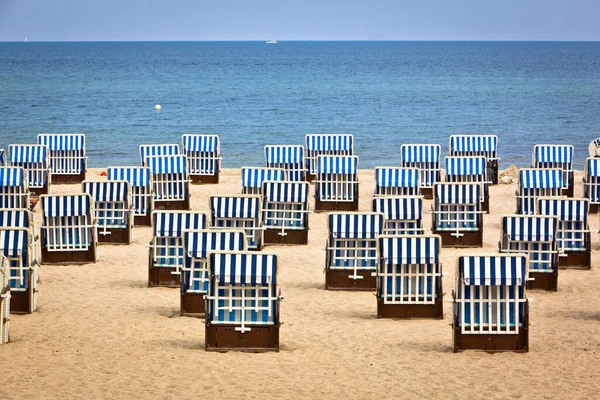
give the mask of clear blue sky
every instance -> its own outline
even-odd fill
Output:
[[[8,0],[0,0],[0,41],[22,41],[26,35],[31,41],[162,40],[264,40],[271,37],[282,40],[600,40],[600,0],[278,0]]]

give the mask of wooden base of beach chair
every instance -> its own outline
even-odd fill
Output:
[[[191,183],[194,184],[218,184],[220,179],[220,173],[216,173],[212,175],[190,175]]]
[[[485,198],[481,204],[483,213],[484,212],[489,213],[490,205],[490,201],[489,196]]]
[[[347,211],[349,212],[358,211],[358,195],[356,195],[353,201],[349,202],[335,201],[323,201],[315,197],[315,212],[330,211]]]
[[[234,329],[239,325],[217,325],[212,324],[206,325],[205,334],[205,351],[239,351],[254,352],[279,351],[279,325],[267,326],[247,326],[251,330],[242,333]]]
[[[78,174],[51,174],[51,182],[54,184],[73,184],[80,183],[84,181],[86,177],[86,172],[82,172]]]
[[[312,183],[315,181],[316,177],[316,175],[312,174],[306,173],[305,178],[307,182]]]
[[[49,251],[45,248],[42,248],[41,253],[41,263],[44,264],[56,263],[63,264],[69,263],[80,264],[94,262],[94,264],[97,260],[95,246],[90,246],[87,251],[73,251],[69,250],[63,251]]]
[[[431,187],[421,187],[420,190],[420,195],[423,196],[424,199],[429,199],[429,200],[433,199],[433,188]]]
[[[599,212],[600,208],[600,204],[596,203],[589,203],[589,209],[588,209],[590,214],[596,214]]]
[[[574,189],[572,185],[567,188],[563,188],[561,192],[562,196],[564,196],[572,198],[574,195]]]
[[[137,226],[151,226],[151,213],[152,212],[148,211],[147,215],[140,215],[134,216],[134,225]]]
[[[130,244],[132,241],[132,230],[127,228],[110,228],[110,234],[105,235],[101,233],[100,228],[98,234],[98,243],[117,244]]]
[[[534,272],[530,270],[529,273],[529,277],[535,279],[526,282],[526,290],[538,290],[553,291],[557,291],[558,276],[558,272],[552,273]]]
[[[561,256],[559,256],[559,269],[591,269],[591,251],[589,250],[584,252],[566,252]],[[589,243],[588,246],[589,249]]]
[[[264,244],[281,244],[302,245],[306,245],[308,242],[308,230],[290,230],[284,231],[285,235],[281,235],[281,230],[275,229],[266,229],[264,232]]]
[[[170,287],[177,288],[181,286],[180,278],[180,274],[171,274],[175,269],[163,267],[149,267],[148,284],[149,287]]]
[[[397,318],[401,319],[416,318],[428,318],[443,319],[443,305],[441,296],[436,299],[434,304],[387,304],[380,298],[377,299],[377,318]]]
[[[200,293],[186,293],[180,295],[180,314],[183,316],[201,316],[205,315],[206,308],[206,302],[204,298],[205,295]]]
[[[357,276],[362,276],[362,280],[349,277],[354,274],[354,270],[335,270],[327,269],[325,272],[326,277],[325,288],[328,290],[345,290],[368,291],[376,290],[376,277],[371,275],[376,271],[370,271],[362,270],[357,272]]]
[[[451,234],[455,232],[439,231],[435,229],[432,229],[433,233],[441,236],[442,240],[442,247],[465,248],[482,247],[483,243],[483,230],[475,231],[470,231],[460,232],[464,235],[458,237]]]
[[[40,188],[29,188],[30,191],[32,196],[37,197],[41,195],[44,195],[49,193],[49,189],[48,185],[46,185]]]
[[[11,291],[10,308],[10,312],[14,314],[29,314],[33,312],[34,300],[32,294],[28,291]],[[29,279],[29,285],[31,285],[31,279]]]
[[[183,210],[187,211],[190,210],[190,202],[189,197],[184,200],[162,201],[154,201],[155,210]]]

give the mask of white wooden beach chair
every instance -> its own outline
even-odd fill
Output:
[[[187,158],[183,155],[167,155],[163,156],[150,156],[145,159],[151,172],[153,188],[154,204],[156,210],[190,210],[190,181],[187,166]]]
[[[29,187],[32,193],[36,195],[45,194],[49,193],[51,184],[50,161],[49,149],[43,145],[18,144],[9,146],[10,158],[11,165],[15,167],[22,167],[26,173]]]
[[[124,244],[128,244],[133,241],[134,213],[134,209],[131,186],[127,181],[104,181],[98,182],[84,181],[82,185],[82,192],[91,195],[94,202],[95,216],[97,227],[99,243]]]
[[[420,171],[415,168],[381,167],[375,167],[375,177],[376,185],[374,193],[374,196],[416,196],[420,195],[420,186],[419,179]]]
[[[455,288],[453,292],[453,346],[455,352],[470,349],[482,350],[490,352],[505,351],[527,352],[529,341],[529,304],[526,294],[526,283],[528,279],[528,256],[524,254],[479,254],[459,256],[457,260]]]
[[[420,190],[425,199],[433,199],[433,185],[440,181],[441,170],[440,169],[440,162],[441,146],[438,144],[403,144],[400,149],[401,157],[401,167],[406,168],[417,168],[420,172]]]
[[[25,172],[22,167],[0,167],[0,208],[13,208],[17,209],[22,208],[29,209],[30,205],[30,193]]]
[[[388,235],[416,235],[423,234],[425,230],[422,223],[423,207],[423,199],[419,196],[387,196],[383,197],[374,197],[372,204],[372,211],[383,214],[385,219],[384,222],[383,234]]]
[[[570,197],[573,197],[574,183],[573,166],[572,168],[574,149],[572,145],[553,145],[544,144],[540,145],[535,145],[534,147],[532,159],[532,168],[557,169],[561,169],[563,174],[562,179],[562,195]]]
[[[180,154],[179,145],[175,144],[143,144],[139,146],[139,149],[141,166],[148,166],[147,159],[148,157],[163,156],[172,156]]]
[[[151,226],[151,214],[154,208],[153,204],[154,202],[152,189],[153,187],[151,173],[149,167],[109,167],[107,171],[107,177],[109,181],[127,181],[131,186],[134,208],[134,225]]]
[[[38,262],[37,262],[34,243],[34,233],[30,228],[16,227],[0,227],[0,255],[6,257],[9,274],[9,283],[11,292],[10,313],[21,314],[31,313],[36,310],[37,302]]]
[[[238,230],[243,230],[246,234],[249,250],[262,250],[264,243],[264,228],[262,220],[261,203],[261,196],[257,195],[245,195],[226,196],[210,196],[209,205],[211,216],[211,228],[217,229]]]
[[[560,196],[563,192],[562,170],[558,169],[521,169],[519,172],[519,188],[516,193],[517,205],[517,213],[522,215],[535,214],[536,202],[537,198],[542,197],[553,197]]]
[[[359,202],[358,160],[358,156],[319,156],[317,159],[317,173],[315,183],[315,211],[357,211]]]
[[[208,252],[210,281],[208,289],[205,324],[205,350],[210,351],[236,350],[247,351],[279,351],[280,303],[282,299],[277,283],[277,256],[273,254],[249,252]]]
[[[262,185],[264,181],[283,181],[287,180],[287,175],[284,169],[257,167],[242,167],[241,174],[241,183],[242,187],[241,194],[247,194],[258,195],[262,194]]]
[[[473,182],[481,184],[482,202],[482,210],[489,213],[489,183],[486,171],[486,157],[467,157],[461,156],[459,157],[449,156],[445,158],[445,176],[447,182],[456,182],[469,183]]]
[[[264,181],[262,191],[262,218],[264,225],[264,243],[294,244],[308,244],[309,216],[309,182],[285,181],[278,182],[272,181]]]
[[[85,180],[87,168],[86,143],[84,134],[39,134],[37,137],[37,144],[46,146],[50,152],[50,163],[51,179],[53,183],[79,183]]]
[[[307,181],[311,182],[316,178],[317,172],[317,158],[322,155],[339,156],[350,156],[354,154],[354,150],[353,146],[354,142],[353,135],[349,134],[309,134],[305,136],[306,152]]]
[[[486,181],[493,185],[498,184],[498,162],[500,159],[498,156],[498,137],[495,135],[451,135],[449,142],[449,156],[479,157],[485,157],[486,161]]]
[[[265,156],[265,166],[268,168],[282,169],[286,171],[286,176],[289,181],[305,181],[306,177],[306,170],[304,152],[304,147],[300,145],[267,145],[264,150]]]
[[[182,136],[183,154],[188,158],[188,166],[192,183],[208,183],[217,184],[219,183],[221,164],[221,159],[220,140],[218,135],[206,135],[188,134]]]
[[[10,343],[10,305],[11,293],[9,283],[10,274],[8,262],[4,256],[0,255],[0,344]]]
[[[589,213],[597,214],[600,210],[600,158],[587,158],[585,162],[583,182],[583,196],[589,200]]]

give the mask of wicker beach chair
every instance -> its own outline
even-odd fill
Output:
[[[445,174],[447,182],[452,182],[471,183],[473,182],[481,184],[482,202],[482,210],[489,213],[489,181],[487,180],[486,165],[486,161],[485,157],[459,157],[449,156],[445,158]]]
[[[522,215],[535,214],[536,201],[538,197],[553,197],[560,196],[563,192],[563,185],[562,180],[563,174],[560,169],[521,169],[519,172],[519,188],[516,193],[517,209],[517,213]]]
[[[217,229],[236,230],[243,230],[246,234],[249,250],[262,250],[264,243],[264,227],[262,222],[261,203],[261,196],[257,195],[241,195],[227,196],[211,196],[209,200],[209,205],[211,216],[211,228]]]
[[[319,156],[317,159],[317,173],[315,183],[315,211],[358,211],[359,197],[358,164],[358,156]]]
[[[286,170],[286,176],[289,181],[306,181],[306,171],[304,151],[304,147],[300,145],[268,145],[264,147],[265,161],[265,166],[268,168],[274,168]]]
[[[498,156],[498,137],[495,135],[451,135],[449,142],[449,156],[477,157],[485,157],[486,161],[486,181],[493,185],[498,184],[498,162],[500,159]]]
[[[37,144],[44,145],[49,149],[50,155],[50,165],[51,181],[54,183],[81,183],[86,177],[87,164],[86,145],[85,136],[82,134],[39,134],[37,137]]]
[[[94,201],[95,219],[97,225],[98,237],[99,243],[124,244],[128,244],[133,241],[134,213],[131,185],[125,181],[106,181],[98,182],[84,181],[82,185],[82,192],[90,195]]]
[[[29,188],[33,194],[37,195],[44,194],[49,194],[51,182],[50,163],[50,157],[48,148],[43,145],[27,145],[19,144],[19,145],[9,145],[10,161],[11,165],[15,167],[22,167],[27,174]]]
[[[422,220],[423,199],[419,196],[387,196],[385,197],[374,197],[372,204],[372,211],[383,214],[385,218],[384,223],[383,234],[388,235],[416,235],[423,234],[424,230]]]
[[[10,343],[10,305],[11,293],[9,284],[10,272],[8,262],[4,256],[0,254],[0,344]]]
[[[139,146],[139,149],[141,166],[148,166],[148,157],[163,156],[171,156],[180,155],[179,145],[175,144],[144,144]]]
[[[354,154],[354,150],[353,146],[354,142],[353,135],[349,134],[309,134],[305,136],[306,152],[306,156],[307,180],[311,182],[316,178],[317,172],[317,159],[319,155],[342,156],[350,156]]]
[[[145,159],[151,172],[153,188],[154,204],[155,209],[160,210],[190,210],[190,182],[187,165],[187,158],[183,155],[166,155],[164,156],[150,156]]]
[[[441,146],[438,144],[405,144],[400,147],[401,159],[401,167],[406,168],[417,168],[420,172],[420,179],[419,177],[421,195],[426,199],[433,199],[433,185],[440,181],[441,170],[440,169],[440,162]]]
[[[535,145],[534,148],[532,158],[532,168],[557,169],[562,170],[562,195],[570,197],[573,197],[574,183],[573,166],[572,168],[574,149],[572,145]]]
[[[153,186],[152,183],[151,172],[148,167],[110,167],[107,171],[107,176],[109,181],[127,181],[131,186],[134,208],[134,225],[151,226],[151,214],[154,208],[154,202],[152,190]]]
[[[273,168],[253,167],[242,167],[241,174],[241,183],[242,187],[241,194],[259,195],[262,194],[262,185],[264,181],[283,181],[287,180],[287,175],[285,171],[286,170]]]
[[[375,167],[375,177],[376,185],[374,193],[374,196],[415,196],[420,195],[419,170],[415,168],[380,167],[379,167]]]
[[[0,167],[0,208],[13,208],[17,209],[22,208],[28,209],[30,206],[30,193],[25,172],[22,167]]]
[[[587,158],[585,162],[583,182],[583,196],[589,200],[589,212],[595,214],[600,211],[600,158]]]
[[[4,256],[8,262],[8,268],[10,272],[9,282],[11,293],[10,309],[11,313],[21,314],[30,313],[35,311],[37,302],[38,262],[37,263],[34,241],[34,233],[31,229],[22,227],[9,227],[11,228],[0,227],[0,254]]]
[[[278,182],[270,181],[264,181],[262,191],[262,218],[264,225],[264,243],[294,244],[307,244],[308,240],[309,220],[308,216],[309,210],[309,185],[307,182],[287,181]]]
[[[206,183],[219,184],[221,165],[221,159],[220,140],[218,135],[193,135],[182,135],[183,154],[185,154],[188,160],[188,165],[190,176],[192,183]]]

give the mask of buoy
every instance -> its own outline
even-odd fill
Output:
[[[103,171],[104,172],[101,172],[100,176],[107,176],[107,173]]]
[[[155,110],[161,110],[161,108],[162,108],[160,104],[156,104],[155,106]]]

